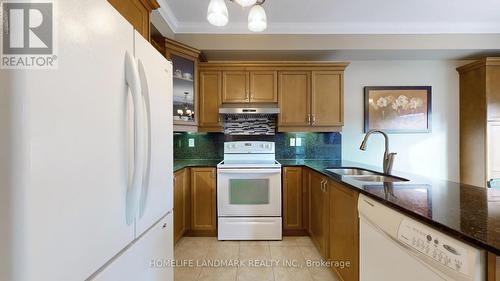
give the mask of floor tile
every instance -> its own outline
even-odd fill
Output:
[[[265,245],[258,245],[254,246],[240,246],[239,259],[242,260],[258,259],[262,260],[266,260],[271,258],[269,246]]]
[[[280,241],[269,241],[269,245],[272,246],[297,246],[296,239],[292,238],[294,237],[290,237],[286,236],[288,237],[282,237],[284,238]]]
[[[240,241],[240,246],[252,246],[261,245],[268,246],[269,244],[269,242],[267,241]]]
[[[273,269],[275,281],[313,281],[312,277],[310,273],[307,268],[294,268],[278,267]]]
[[[269,267],[240,267],[242,268],[238,268],[237,275],[237,281],[274,281],[274,276],[273,269]]]
[[[304,246],[299,247],[299,248],[303,256],[306,260],[321,260],[322,258],[320,254],[314,246],[304,247],[306,246]]]
[[[337,277],[336,277],[334,272],[329,268],[319,267],[310,267],[312,268],[308,268],[313,280],[316,281],[338,281]]]
[[[193,267],[178,267],[174,268],[174,281],[197,281],[199,276],[201,272],[201,268]]]
[[[202,269],[200,275],[198,279],[198,281],[236,281],[237,269],[236,267],[218,268],[208,268],[208,267]]]
[[[270,246],[271,258],[274,260],[279,260],[280,262],[279,267],[295,267],[304,266],[305,261],[299,247],[284,247]]]
[[[239,255],[239,246],[230,246],[218,245],[214,245],[210,247],[208,247],[206,258],[208,259],[217,260],[215,259],[222,260],[234,260],[238,259]]]
[[[296,237],[291,237],[292,240],[295,240],[295,243],[299,246],[315,246],[310,238],[311,237],[306,236],[300,236]]]

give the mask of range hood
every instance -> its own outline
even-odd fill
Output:
[[[278,114],[280,113],[280,109],[275,105],[263,105],[259,106],[247,107],[239,105],[222,105],[219,109],[219,114],[238,115],[273,115]]]

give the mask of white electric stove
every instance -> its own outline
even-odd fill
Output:
[[[224,160],[217,165],[218,238],[220,240],[282,240],[281,187],[281,164],[275,160],[275,144],[271,142],[251,141],[238,141],[236,142],[225,142],[224,147]]]

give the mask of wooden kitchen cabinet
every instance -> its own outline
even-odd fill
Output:
[[[216,168],[191,168],[191,229],[190,234],[196,236],[216,236],[217,229],[216,206]]]
[[[250,101],[252,103],[278,103],[278,94],[277,75],[277,71],[253,71],[249,73],[250,83],[249,81]]]
[[[328,225],[329,220],[328,211],[329,198],[327,189],[328,179],[318,173],[310,171],[309,176],[308,184],[309,188],[309,234],[313,242],[322,256],[327,257],[328,238],[329,240],[328,234],[329,230]]]
[[[224,103],[244,103],[249,102],[250,98],[249,89],[249,73],[240,71],[223,71],[223,78],[222,101]]]
[[[185,233],[189,228],[190,215],[190,207],[189,186],[188,181],[189,169],[182,169],[174,174],[174,203],[173,209],[174,221],[174,243],[176,243]]]
[[[223,88],[222,92],[223,94],[222,103],[273,103],[277,102],[277,75],[276,71],[254,71],[250,72],[244,71],[223,71]]]
[[[279,95],[278,97],[279,101],[280,113],[278,117],[278,126],[280,129],[287,126],[300,127],[306,127],[310,125],[310,72],[302,71],[279,72]]]
[[[336,182],[329,181],[328,185],[329,203],[329,210],[328,214],[329,218],[329,243],[327,253],[327,258],[334,261],[339,261],[350,262],[350,266],[342,269],[339,267],[332,268],[343,281],[359,281],[359,223],[357,207],[358,193]]]
[[[222,128],[221,119],[219,113],[219,109],[221,105],[222,93],[222,72],[218,71],[200,71],[199,76],[199,98],[200,102],[199,111],[199,131],[206,132],[221,132]]]
[[[303,214],[303,188],[302,167],[285,167],[283,170],[283,198],[282,196],[283,204],[283,233],[286,235],[300,235],[304,233]]]
[[[149,41],[150,39],[150,15],[152,11],[159,8],[160,6],[156,0],[108,0],[108,1],[130,24]]]
[[[336,126],[343,126],[343,73],[339,71],[312,71],[311,111],[312,116],[311,125],[314,126],[327,127]]]

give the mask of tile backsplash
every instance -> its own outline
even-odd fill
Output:
[[[257,140],[274,141],[276,144],[276,159],[308,159],[337,160],[341,159],[341,133],[277,133],[273,136],[264,136],[248,138],[250,140]],[[174,159],[223,159],[223,145],[225,140],[231,141],[240,140],[245,140],[246,136],[238,136],[237,138],[219,133],[174,133]]]
[[[275,135],[276,127],[276,117],[264,116],[256,117],[226,116],[224,124],[224,133],[227,135]]]

